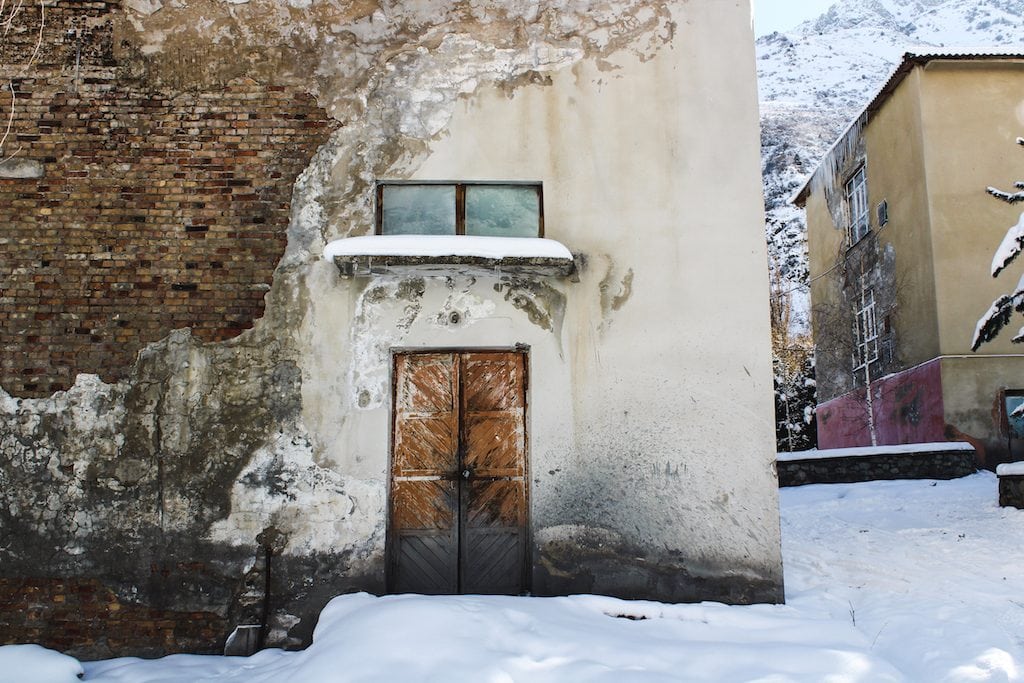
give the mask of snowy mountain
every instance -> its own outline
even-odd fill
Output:
[[[814,169],[838,134],[873,96],[906,51],[926,51],[952,47],[1021,46],[1024,50],[1024,0],[841,0],[816,19],[807,21],[787,32],[776,32],[760,37],[756,42],[762,125],[762,167],[765,186],[769,253],[774,265],[795,287],[808,275],[803,214],[787,201]],[[806,319],[806,290],[796,289],[794,304]]]

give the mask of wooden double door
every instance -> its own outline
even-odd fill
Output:
[[[392,447],[389,505],[389,591],[443,594],[466,593],[518,594],[527,590],[528,481],[526,463],[526,356],[520,351],[400,353],[394,356]]]

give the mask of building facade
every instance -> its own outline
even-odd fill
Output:
[[[982,466],[1020,457],[1019,428],[1008,414],[1018,403],[1024,380],[1024,355],[1008,333],[972,351],[975,325],[996,299],[1014,284],[991,276],[990,263],[1008,228],[1016,222],[1019,211],[987,194],[986,187],[1013,186],[1024,161],[1015,141],[1024,129],[1021,93],[1024,82],[1024,59],[1014,54],[907,54],[887,83],[838,141],[795,200],[807,210],[813,323],[817,356],[819,445],[823,448],[959,440],[974,443]]]
[[[265,623],[262,642],[293,647],[309,642],[319,609],[331,596],[350,591],[597,593],[664,600],[780,601],[782,582],[774,452],[765,255],[750,10],[747,2],[616,2],[571,9],[558,2],[357,3],[301,0],[97,2],[56,2],[39,57],[26,41],[16,132],[22,145],[0,179],[10,234],[0,247],[16,267],[3,274],[4,390],[0,404],[0,640],[40,642],[86,656],[218,650],[236,625]]]

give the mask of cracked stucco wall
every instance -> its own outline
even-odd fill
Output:
[[[530,453],[535,591],[589,590],[668,599],[781,599],[767,313],[757,153],[757,122],[749,9],[745,1],[601,2],[506,0],[407,3],[328,0],[130,0],[115,30],[125,77],[158,87],[211,92],[235,78],[274,79],[303,86],[340,125],[295,183],[286,250],[255,328],[228,342],[203,345],[182,329],[146,349],[128,378],[113,385],[82,375],[72,389],[47,398],[0,401],[4,539],[0,557],[7,574],[62,573],[103,577],[126,600],[211,611],[236,624],[248,617],[253,573],[261,569],[256,535],[272,526],[286,536],[274,579],[271,644],[307,643],[319,609],[333,593],[384,589],[391,348],[525,346],[530,346]],[[373,181],[378,178],[532,179],[545,182],[547,234],[577,252],[582,281],[453,274],[344,280],[321,256],[326,241],[373,231]],[[167,559],[202,558],[200,575]],[[154,581],[153,565],[173,568]]]

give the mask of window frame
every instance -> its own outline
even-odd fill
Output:
[[[1024,389],[1001,389],[1002,426],[1005,434],[1009,439],[1019,439],[1024,438],[1024,434],[1017,435],[1014,425],[1014,419],[1010,417],[1012,410],[1009,405],[1010,399],[1021,399],[1024,403]]]
[[[855,170],[844,184],[844,199],[847,216],[846,234],[848,246],[852,246],[858,243],[871,232],[870,215],[871,209],[868,199],[866,180],[866,165],[862,164]]]
[[[855,372],[879,360],[879,334],[876,302],[873,288],[867,287],[861,291],[859,306],[854,317],[854,368]]]
[[[882,199],[876,206],[876,221],[879,228],[885,226],[889,221],[889,217],[888,204],[886,199]]]
[[[466,214],[466,191],[468,187],[485,186],[531,187],[536,190],[538,202],[538,221],[536,237],[544,238],[544,215],[543,184],[539,181],[464,181],[442,180],[377,180],[375,190],[375,235],[383,235],[383,201],[385,188],[389,186],[455,186],[455,236],[465,236]],[[510,239],[519,239],[514,236]]]

